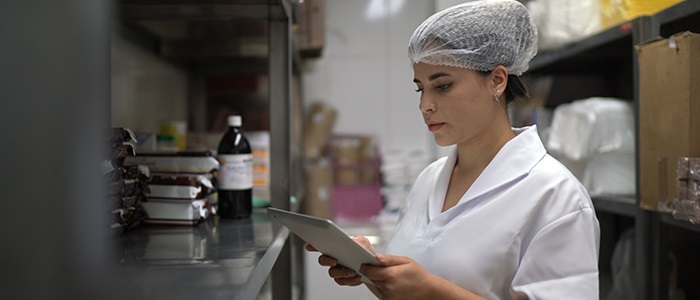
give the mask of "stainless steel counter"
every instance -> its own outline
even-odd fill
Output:
[[[265,282],[289,235],[289,231],[283,227],[274,235],[272,221],[264,210],[255,211],[250,219],[237,220],[214,218],[195,226],[162,226],[144,225],[115,239],[119,252],[116,272],[122,280],[119,280],[117,293],[128,299],[254,299]]]

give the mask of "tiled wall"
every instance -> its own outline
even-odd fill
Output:
[[[315,101],[324,101],[334,106],[339,112],[334,131],[338,133],[356,133],[373,135],[383,149],[396,147],[434,151],[434,141],[424,124],[418,109],[419,95],[414,92],[413,73],[407,54],[408,41],[415,28],[435,10],[435,1],[399,0],[326,0],[326,45],[321,58],[307,61],[304,72],[304,100],[307,105]]]

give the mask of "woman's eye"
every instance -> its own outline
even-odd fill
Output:
[[[439,85],[435,87],[438,89],[444,91],[448,90],[451,86],[451,84],[442,84],[444,85]]]

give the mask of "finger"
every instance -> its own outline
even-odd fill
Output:
[[[333,267],[328,269],[329,276],[335,279],[350,278],[352,278],[358,276],[353,270],[343,267],[337,266],[339,267]]]
[[[388,267],[389,266],[393,266],[410,263],[411,259],[407,257],[403,256],[397,256],[385,254],[376,254],[375,256],[382,266]]]
[[[309,244],[306,244],[305,249],[308,251],[313,252],[317,252],[318,250],[316,248]]]
[[[358,271],[366,277],[374,282],[380,282],[385,280],[387,275],[386,272],[388,271],[386,267],[380,266],[376,266],[367,264],[363,264]]]
[[[323,266],[334,267],[338,264],[337,260],[335,258],[325,255],[321,255],[318,259],[319,264]]]
[[[345,286],[357,286],[362,284],[361,278],[360,276],[356,276],[352,278],[342,278],[334,279],[337,284]]]
[[[366,247],[371,245],[370,241],[364,236],[360,235],[356,236],[355,236],[352,238],[353,240],[361,245]]]
[[[374,247],[373,246],[369,240],[364,236],[358,235],[360,236],[355,236],[354,235],[353,240],[368,250],[373,253],[375,253]]]

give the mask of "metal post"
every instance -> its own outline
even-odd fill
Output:
[[[284,6],[282,2],[276,5],[271,2],[269,17],[269,67],[270,111],[271,163],[270,167],[272,206],[277,208],[290,210],[290,167],[291,163],[290,146],[291,128],[290,124],[291,64],[291,21],[287,14],[281,17],[271,10]],[[289,238],[283,248],[272,271],[272,284],[273,300],[291,299],[291,258],[290,243]],[[280,229],[275,227],[275,231]]]
[[[650,255],[651,243],[658,241],[658,230],[651,230],[653,223],[658,222],[657,218],[653,218],[652,213],[639,207],[641,198],[640,189],[639,158],[639,139],[640,135],[639,128],[639,68],[638,57],[635,49],[633,47],[633,74],[635,114],[636,145],[636,178],[637,210],[635,220],[635,264],[636,268],[635,281],[637,295],[636,299],[641,300],[656,299],[652,296],[651,277],[653,266],[658,264],[658,256],[654,256]],[[637,45],[654,37],[659,35],[659,29],[658,22],[651,17],[641,17],[633,20],[633,45]]]

